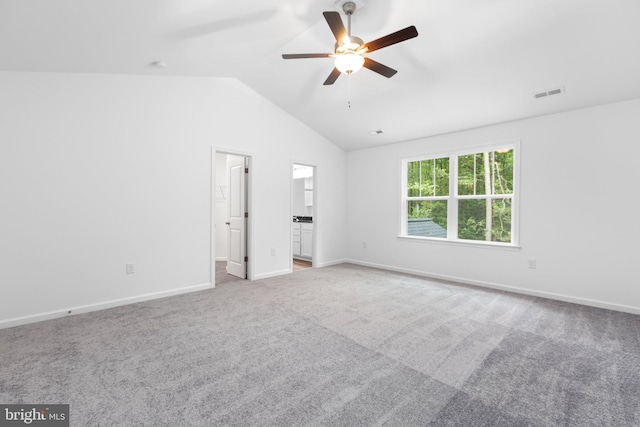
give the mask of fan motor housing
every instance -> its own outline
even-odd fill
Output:
[[[340,43],[336,42],[335,47],[335,54],[343,54],[347,52],[354,52],[358,50],[364,43],[362,39],[358,37],[352,36],[346,36]]]
[[[347,2],[343,4],[343,8],[344,12],[348,15],[354,13],[356,9],[356,5],[354,2],[350,1]]]

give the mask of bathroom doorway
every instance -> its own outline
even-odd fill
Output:
[[[291,271],[294,272],[306,269],[312,267],[315,253],[316,231],[316,225],[317,219],[315,214],[316,210],[316,166],[294,163],[292,166],[292,195],[291,199],[292,227],[291,239],[292,249],[292,258]]]

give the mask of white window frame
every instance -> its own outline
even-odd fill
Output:
[[[400,164],[401,173],[400,188],[401,199],[400,204],[400,221],[398,238],[415,241],[436,242],[509,248],[519,248],[519,212],[521,140],[509,140],[443,152],[435,152],[401,159]],[[512,199],[511,224],[511,243],[502,242],[471,240],[459,239],[457,235],[458,231],[458,201],[468,199],[477,199],[479,196],[458,195],[458,156],[503,150],[505,149],[514,149],[514,158],[513,195],[507,197]],[[407,208],[409,199],[416,200],[415,198],[409,198],[407,188],[408,164],[412,162],[449,157],[450,178],[449,183],[449,195],[429,197],[425,200],[447,200],[447,238],[413,236],[407,234]],[[494,195],[483,195],[482,198],[488,200],[506,198],[501,194]]]

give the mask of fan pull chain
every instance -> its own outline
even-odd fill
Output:
[[[347,77],[347,82],[348,108],[351,109],[351,74],[348,74]]]

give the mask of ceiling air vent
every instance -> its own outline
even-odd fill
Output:
[[[534,99],[544,98],[545,97],[562,94],[566,92],[565,91],[564,87],[558,87],[560,88],[549,89],[549,90],[536,93],[533,94]]]

